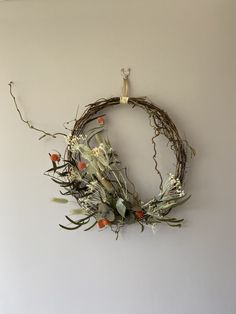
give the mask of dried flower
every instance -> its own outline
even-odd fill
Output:
[[[134,214],[137,219],[142,219],[144,216],[144,211],[140,210],[142,211],[134,211]]]
[[[100,229],[105,227],[105,226],[110,224],[109,220],[105,218],[104,218],[100,220],[99,220],[97,224]]]
[[[104,125],[105,121],[105,119],[101,116],[97,118],[97,122],[101,125]]]
[[[96,147],[92,149],[92,152],[95,157],[98,157],[99,156],[99,152],[100,152],[98,147]]]
[[[77,164],[78,169],[81,171],[85,169],[86,167],[86,163],[81,161],[80,160]]]
[[[173,174],[169,173],[169,176],[163,186],[162,192],[161,190],[159,194],[159,199],[161,199],[163,201],[172,200],[170,199],[179,198],[185,196],[185,193],[181,185],[179,178],[175,178],[175,177]]]
[[[50,155],[50,159],[55,162],[58,161],[60,161],[60,155],[58,154],[52,153],[54,154],[48,154]]]

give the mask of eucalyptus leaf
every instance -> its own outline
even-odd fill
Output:
[[[124,218],[125,218],[126,208],[127,207],[123,204],[124,200],[122,198],[118,198],[117,202],[116,203],[116,208],[119,214]]]

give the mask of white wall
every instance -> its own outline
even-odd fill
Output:
[[[0,314],[90,314],[95,313],[132,314],[151,313],[170,314],[234,314],[236,305],[235,296],[236,221],[235,200],[235,73],[236,4],[233,0],[165,0],[128,1],[18,0],[0,2],[0,135],[1,139],[0,186],[1,190],[0,209]],[[47,153],[54,149],[64,149],[63,140],[53,141],[49,139],[38,142],[37,135],[20,122],[10,97],[7,84],[12,79],[15,83],[15,92],[23,112],[35,125],[51,131],[63,130],[62,123],[73,118],[77,103],[81,104],[80,114],[86,104],[100,98],[120,94],[121,80],[119,69],[124,66],[132,67],[131,79],[133,96],[146,95],[166,109],[198,152],[189,172],[187,189],[193,195],[191,200],[173,213],[186,219],[183,229],[173,229],[162,225],[154,236],[148,227],[142,235],[137,226],[127,227],[118,242],[110,231],[99,232],[95,229],[86,233],[82,231],[68,232],[59,230],[58,224],[64,222],[64,216],[74,204],[67,207],[49,202],[51,198],[58,195],[58,187],[41,174],[50,166]],[[124,162],[129,168],[143,197],[151,197],[156,190],[156,178],[153,173],[149,128],[143,113],[131,111],[123,107],[112,112],[108,128]]]

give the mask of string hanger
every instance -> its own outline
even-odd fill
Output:
[[[121,93],[120,102],[122,104],[127,104],[128,102],[129,97],[128,96],[128,91],[129,87],[128,80],[130,73],[130,68],[124,69],[126,68],[122,68],[121,70],[121,74],[123,78],[122,95]]]

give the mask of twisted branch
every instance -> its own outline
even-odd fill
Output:
[[[20,117],[21,121],[25,123],[29,128],[34,130],[43,134],[39,139],[40,140],[45,137],[48,136],[54,138],[58,135],[66,136],[66,134],[58,132],[53,134],[45,131],[41,129],[34,127],[28,120],[24,119],[24,118],[21,112],[17,103],[16,98],[12,90],[13,83],[12,81],[8,84],[9,86],[10,94],[12,98],[16,109]]]

